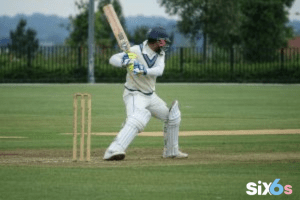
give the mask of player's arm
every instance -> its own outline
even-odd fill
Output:
[[[122,67],[123,61],[123,59],[122,59],[125,55],[127,53],[122,52],[122,53],[115,54],[112,56],[111,57],[109,60],[109,63],[114,66],[117,67]]]
[[[165,65],[164,62],[164,58],[162,58],[157,60],[155,65],[151,68],[146,69],[143,65],[137,62],[134,62],[134,68],[133,72],[136,74],[139,74],[153,76],[162,76],[164,69]]]
[[[124,68],[133,66],[134,61],[137,57],[138,56],[134,53],[127,53],[123,52],[121,53],[115,54],[110,58],[109,63],[114,66],[117,67],[124,67]]]
[[[114,66],[117,67],[128,67],[128,65],[132,64],[137,57],[138,56],[134,53],[127,53],[123,52],[121,53],[115,54],[110,58],[109,63]]]
[[[157,63],[151,68],[147,69],[147,75],[152,76],[162,76],[163,72],[164,72],[165,64],[163,60],[164,59],[159,59],[155,62]]]

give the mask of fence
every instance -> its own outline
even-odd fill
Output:
[[[271,61],[256,60],[250,62],[245,59],[245,50],[238,48],[228,49],[230,50],[209,47],[206,51],[206,56],[202,48],[171,48],[166,57],[166,63],[164,75],[158,78],[158,82],[241,82],[300,83],[300,54],[299,49],[291,48],[283,49],[276,51],[272,55]],[[88,53],[86,47],[52,46],[50,47],[40,47],[38,51],[34,53],[34,56],[30,56],[32,53],[17,56],[17,52],[13,52],[7,47],[0,47],[0,83],[50,83],[55,82],[59,83],[80,82],[87,82],[87,73]],[[96,46],[95,51],[95,78],[96,82],[124,82],[125,78],[126,70],[113,67],[108,63],[109,57],[119,50],[111,49],[102,49]],[[28,52],[31,52],[29,48]]]

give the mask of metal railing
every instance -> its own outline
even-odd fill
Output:
[[[166,63],[164,75],[158,78],[158,82],[280,82],[291,83],[300,82],[300,49],[294,48],[288,48],[270,51],[266,50],[263,56],[250,54],[245,50],[240,48],[224,49],[210,47],[205,51],[201,48],[171,48],[166,55]],[[87,47],[53,46],[42,46],[36,52],[32,52],[29,48],[27,53],[21,55],[7,47],[0,47],[0,83],[10,82],[21,83],[34,83],[38,82],[42,83],[57,82],[63,83],[74,82],[87,82],[87,72],[88,56]],[[108,63],[109,57],[119,51],[116,49],[95,47],[95,78],[96,82],[124,82],[125,78],[126,70],[113,67]],[[251,56],[255,57],[255,60],[251,60]]]

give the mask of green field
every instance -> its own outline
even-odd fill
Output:
[[[93,85],[79,84],[51,85],[4,85],[0,86],[1,99],[0,114],[0,200],[17,199],[122,199],[181,199],[227,199],[231,200],[252,199],[299,199],[300,161],[300,134],[288,134],[268,135],[194,136],[180,137],[180,146],[183,151],[189,153],[189,159],[162,159],[163,137],[137,137],[128,149],[126,159],[120,162],[102,162],[103,153],[112,140],[114,136],[92,136],[92,163],[71,163],[72,149],[72,136],[64,133],[72,133],[73,103],[73,94],[77,92],[88,92],[92,94],[92,132],[118,132],[125,118],[125,110],[122,99],[123,84],[97,84]],[[222,130],[300,129],[300,85],[294,85],[191,84],[158,84],[156,90],[159,96],[169,104],[175,99],[179,99],[182,115],[181,131]],[[281,186],[292,185],[293,192],[290,196],[283,193],[278,196],[247,196],[245,187],[248,182],[272,182],[279,177]],[[162,131],[162,122],[152,118],[145,131]]]

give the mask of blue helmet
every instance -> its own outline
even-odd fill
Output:
[[[160,26],[161,27],[155,27],[149,30],[148,33],[148,39],[160,40],[161,39],[169,39],[169,36],[164,28]]]
[[[150,39],[160,41],[160,40],[164,40],[166,41],[166,45],[160,48],[164,51],[167,51],[169,47],[171,42],[169,38],[169,36],[165,28],[164,28],[160,26],[159,27],[155,27],[149,30],[147,36],[148,40]]]

